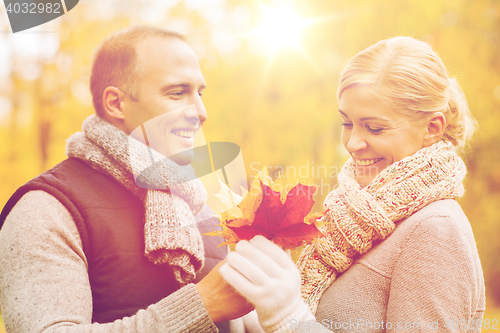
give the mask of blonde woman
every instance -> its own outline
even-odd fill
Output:
[[[409,37],[396,37],[379,42],[356,55],[350,60],[341,74],[338,91],[339,115],[342,120],[342,143],[351,155],[338,177],[339,188],[327,195],[324,205],[330,209],[324,219],[323,238],[303,251],[298,263],[298,270],[278,247],[261,237],[239,243],[220,270],[224,278],[254,305],[262,328],[267,332],[315,332],[326,328],[336,332],[433,331],[455,331],[480,332],[485,304],[483,274],[473,234],[469,222],[455,199],[464,194],[463,182],[467,169],[455,151],[464,146],[474,131],[475,121],[470,114],[465,96],[454,78],[450,78],[442,61],[429,44]]]

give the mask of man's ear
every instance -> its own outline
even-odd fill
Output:
[[[439,112],[435,112],[431,117],[427,126],[425,135],[424,136],[423,147],[427,147],[439,141],[442,137],[446,128],[447,123],[446,118],[443,113]]]
[[[124,101],[127,96],[123,91],[118,88],[111,86],[104,89],[103,96],[103,102],[105,117],[106,120],[111,123],[114,124],[121,122],[125,118],[123,104]]]

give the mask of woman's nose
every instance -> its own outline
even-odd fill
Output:
[[[367,147],[367,143],[364,138],[361,132],[357,130],[353,130],[351,131],[351,135],[349,138],[346,149],[351,153],[354,153],[364,149]]]

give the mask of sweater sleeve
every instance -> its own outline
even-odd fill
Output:
[[[391,281],[387,315],[387,324],[391,323],[392,329],[388,327],[387,331],[398,331],[425,332],[429,331],[450,332],[480,332],[480,328],[475,325],[483,318],[484,304],[484,287],[481,268],[471,228],[467,220],[461,211],[455,211],[459,216],[439,216],[435,215],[427,216],[416,225],[413,231],[408,237],[405,245],[401,249],[400,256],[394,268]]]
[[[92,296],[87,271],[87,263],[77,228],[70,214],[58,200],[43,191],[32,191],[24,195],[10,212],[0,233],[0,301],[6,329],[8,333],[27,332],[71,332],[122,332],[126,333],[141,332],[217,332],[194,285],[190,284],[134,315],[106,324],[91,323],[92,313]]]

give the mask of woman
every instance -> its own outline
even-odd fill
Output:
[[[465,166],[455,151],[464,146],[474,130],[475,121],[470,114],[465,97],[455,79],[449,77],[445,66],[429,44],[407,37],[397,37],[381,41],[354,56],[342,72],[338,89],[339,113],[342,120],[342,143],[351,155],[338,177],[339,188],[329,194],[323,204],[330,209],[323,219],[326,223],[322,230],[326,236],[304,249],[298,263],[302,281],[302,295],[313,312],[307,311],[298,295],[298,274],[284,253],[268,241],[259,237],[249,242],[240,242],[220,271],[226,280],[254,305],[265,332],[317,331],[320,324],[336,332],[359,331],[379,332],[395,330],[404,331],[480,331],[485,306],[483,274],[470,224],[455,199],[463,195],[462,181],[465,175]]]

